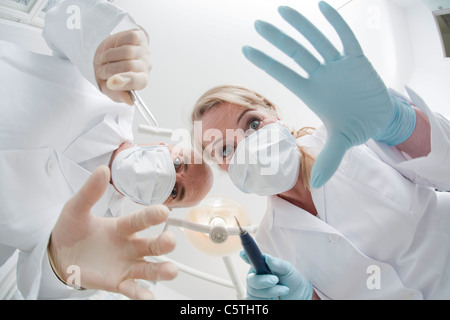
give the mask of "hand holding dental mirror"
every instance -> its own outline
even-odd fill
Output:
[[[129,92],[133,90],[142,90],[148,85],[148,75],[152,68],[149,44],[149,40],[146,33],[140,29],[135,29],[121,32],[109,36],[100,44],[95,54],[94,61],[94,69],[97,82],[100,90],[114,101],[126,103],[130,105],[134,105],[134,99]]]

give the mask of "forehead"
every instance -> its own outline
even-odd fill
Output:
[[[191,206],[195,205],[205,197],[210,190],[212,186],[213,180],[213,174],[208,164],[204,162],[200,164],[190,164],[189,169],[182,173],[177,175],[177,182],[181,184],[178,185],[184,187],[185,196],[183,202],[179,202],[174,206]],[[182,190],[178,190],[179,192]]]
[[[237,120],[242,113],[249,109],[248,107],[230,103],[220,103],[210,110],[205,113],[202,118],[202,124],[203,130],[213,129],[231,129],[236,127]]]

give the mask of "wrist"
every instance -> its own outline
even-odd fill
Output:
[[[68,283],[66,278],[64,277],[60,271],[60,267],[55,258],[53,257],[57,256],[53,253],[53,251],[51,247],[51,239],[47,247],[47,251],[48,259],[49,263],[54,275],[60,282],[67,286],[80,291],[85,290],[85,288],[83,288],[79,285],[72,285]]]
[[[57,265],[54,260],[52,255],[51,244],[49,243],[47,247],[47,253],[49,262],[52,270],[57,279],[63,283],[63,284],[68,285],[66,281],[63,278],[63,277],[59,271],[59,269]]]
[[[413,159],[427,156],[431,151],[431,129],[430,122],[427,116],[423,112],[416,108],[414,108],[417,117],[416,126],[411,136],[404,142],[395,146],[398,150],[407,154]]]
[[[312,300],[314,291],[311,282],[308,281],[307,291],[306,292],[305,296],[306,296],[305,300]]]
[[[401,144],[410,138],[416,126],[417,117],[414,108],[408,103],[392,95],[391,96],[391,100],[393,105],[394,111],[393,117],[391,121],[385,130],[380,134],[373,139],[379,142],[385,143],[390,146],[395,146]]]

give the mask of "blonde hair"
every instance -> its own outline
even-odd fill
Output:
[[[276,114],[278,114],[278,108],[270,101],[260,94],[244,87],[231,85],[225,85],[212,88],[203,94],[196,103],[191,115],[191,120],[192,124],[202,119],[205,113],[223,103],[233,104],[249,108],[250,109],[255,109],[259,107],[263,107]],[[311,190],[309,184],[311,171],[315,158],[308,150],[306,147],[298,146],[301,153],[301,175],[304,186],[307,190]],[[299,130],[290,130],[295,139],[311,134],[316,129],[307,127]],[[204,149],[203,144],[201,149]]]

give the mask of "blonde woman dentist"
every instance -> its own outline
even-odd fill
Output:
[[[256,28],[261,35],[295,60],[310,76],[304,78],[256,49],[246,47],[243,52],[249,60],[278,80],[305,102],[323,120],[324,126],[313,133],[295,132],[295,137],[280,120],[275,106],[261,95],[242,87],[226,86],[211,89],[200,98],[192,114],[193,122],[202,120],[203,138],[200,142],[206,157],[210,155],[222,169],[227,170],[232,181],[244,192],[268,196],[268,207],[256,237],[273,275],[256,275],[251,268],[247,278],[248,296],[253,299],[417,299],[450,299],[450,194],[434,190],[450,190],[450,122],[440,115],[432,112],[417,94],[408,89],[409,100],[389,91],[363,53],[350,28],[333,8],[321,1],[320,10],[337,31],[344,45],[344,52],[340,53],[307,19],[291,8],[282,7],[278,10],[285,20],[305,36],[325,59],[323,64],[298,43],[268,23],[257,21]],[[260,174],[272,164],[279,168],[275,175]],[[252,156],[259,161],[238,161]],[[280,150],[269,158],[267,150]],[[231,138],[225,134],[230,128],[234,133]]]

